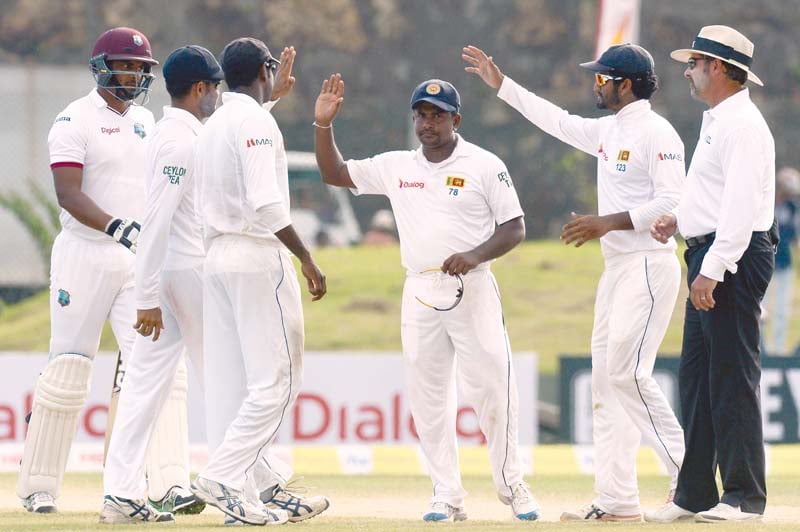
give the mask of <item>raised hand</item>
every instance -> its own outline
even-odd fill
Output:
[[[273,101],[287,95],[292,89],[296,81],[292,74],[293,65],[296,55],[295,47],[291,46],[283,49],[280,58],[281,63],[275,75],[271,99]]]
[[[314,116],[315,122],[318,126],[324,128],[329,127],[332,122],[338,113],[344,99],[344,82],[341,75],[337,73],[330,76],[330,78],[323,81],[321,90],[315,104]]]
[[[462,49],[462,59],[472,66],[465,67],[465,71],[478,75],[489,86],[495,89],[499,89],[504,79],[504,75],[494,62],[492,57],[487,55],[480,49],[472,45],[468,45]]]

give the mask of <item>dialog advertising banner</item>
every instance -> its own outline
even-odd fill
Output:
[[[333,445],[409,445],[418,442],[405,388],[402,357],[399,353],[331,353],[309,352],[304,357],[304,381],[295,406],[279,432],[275,444],[296,446]],[[47,354],[7,352],[0,355],[0,444],[23,444],[26,431],[25,415],[30,411],[36,380],[47,361]],[[104,352],[94,362],[91,391],[85,408],[80,412],[76,443],[99,443],[102,450],[115,356]],[[519,396],[519,434],[521,445],[534,445],[537,440],[537,361],[533,354],[518,354],[514,358]],[[479,428],[475,412],[462,402],[458,407],[457,432],[461,445],[483,445],[485,439]],[[204,401],[193,384],[196,377],[190,367],[189,418],[191,444],[205,443],[203,409],[195,407]]]
[[[762,358],[761,399],[764,440],[768,443],[800,443],[800,426],[798,415],[800,411],[800,357],[766,357]],[[560,361],[561,434],[564,441],[582,444],[591,444],[592,438],[591,359],[587,356],[561,356]],[[679,358],[659,356],[655,362],[654,377],[680,419],[678,377]]]

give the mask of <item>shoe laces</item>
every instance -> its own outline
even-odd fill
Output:
[[[532,498],[532,495],[526,482],[520,482],[516,484],[512,490],[512,499],[515,503],[522,504],[530,502]]]

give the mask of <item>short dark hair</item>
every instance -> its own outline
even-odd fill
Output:
[[[747,72],[741,68],[727,62],[723,62],[726,68],[726,77],[743,85],[744,85],[747,80]]]
[[[166,82],[166,87],[167,91],[172,98],[182,98],[188,95],[191,90],[192,86],[194,82],[181,80],[183,81]]]
[[[223,51],[220,62],[225,75],[225,81],[230,89],[250,85],[257,77],[262,66],[271,56],[268,48],[263,41],[249,37],[243,37],[230,42]]]
[[[622,80],[614,81],[615,85],[621,84],[625,79],[629,79],[631,82],[631,91],[637,99],[642,99],[649,100],[654,92],[658,89],[658,76],[654,73],[635,76],[626,76],[622,74],[618,74],[621,76],[625,76]]]

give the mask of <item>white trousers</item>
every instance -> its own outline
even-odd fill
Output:
[[[134,284],[134,254],[116,242],[99,242],[82,239],[62,230],[55,239],[51,256],[50,285],[50,360],[65,352],[79,354],[93,360],[98,351],[102,330],[106,320],[110,322],[124,361],[128,359],[132,350],[135,334],[132,325],[135,321]],[[39,435],[45,440],[68,440],[57,445],[42,445],[27,438],[25,456],[31,458],[22,460],[17,494],[23,498],[42,490],[58,498],[65,463],[59,463],[56,453],[68,454],[75,433],[63,434],[58,423],[54,424],[45,419]],[[61,470],[53,475],[41,473],[31,474],[33,464],[50,464],[48,471]],[[84,389],[89,389],[89,377],[87,373]],[[83,383],[69,383],[80,387]]]
[[[656,355],[669,323],[677,297],[681,275],[678,261],[673,251],[638,252],[617,256],[607,260],[597,291],[592,342],[593,435],[595,451],[595,505],[607,513],[619,515],[632,515],[640,513],[639,495],[636,474],[636,456],[642,439],[653,448],[671,476],[671,489],[676,486],[678,472],[685,454],[683,432],[668,402],[652,376]]]
[[[104,472],[104,493],[131,499],[143,498],[146,492],[145,469],[146,453],[159,417],[172,387],[179,364],[183,364],[182,357],[185,352],[197,374],[203,376],[203,336],[202,259],[194,268],[163,271],[161,278],[160,305],[164,327],[157,342],[137,334],[132,355],[127,363],[125,376],[121,388],[117,413]],[[167,487],[174,485],[188,487],[188,463],[185,468],[172,471],[168,468],[160,473],[177,477],[165,483]],[[165,494],[150,494],[152,499],[158,499]],[[176,438],[186,439],[186,434],[175,434]],[[171,427],[178,433],[180,427]],[[185,449],[185,441],[179,448]]]
[[[212,452],[207,466],[200,476],[246,492],[248,497],[256,497],[262,480],[259,471],[269,462],[268,448],[288,414],[301,385],[304,332],[299,283],[289,254],[282,248],[262,240],[243,236],[227,235],[213,239],[206,259],[204,275],[204,339],[207,430]]]
[[[441,312],[422,305],[414,296],[443,309],[454,301],[456,290],[455,279],[440,272],[408,275],[403,290],[401,328],[405,373],[413,418],[433,483],[433,502],[441,501],[456,506],[461,506],[466,495],[459,472],[456,427],[457,401],[456,377],[467,403],[475,409],[481,430],[486,435],[493,480],[499,494],[510,495],[512,486],[522,480],[518,451],[518,396],[510,346],[504,324],[499,291],[493,274],[487,269],[471,271],[463,277],[464,291],[462,302],[452,310]]]

